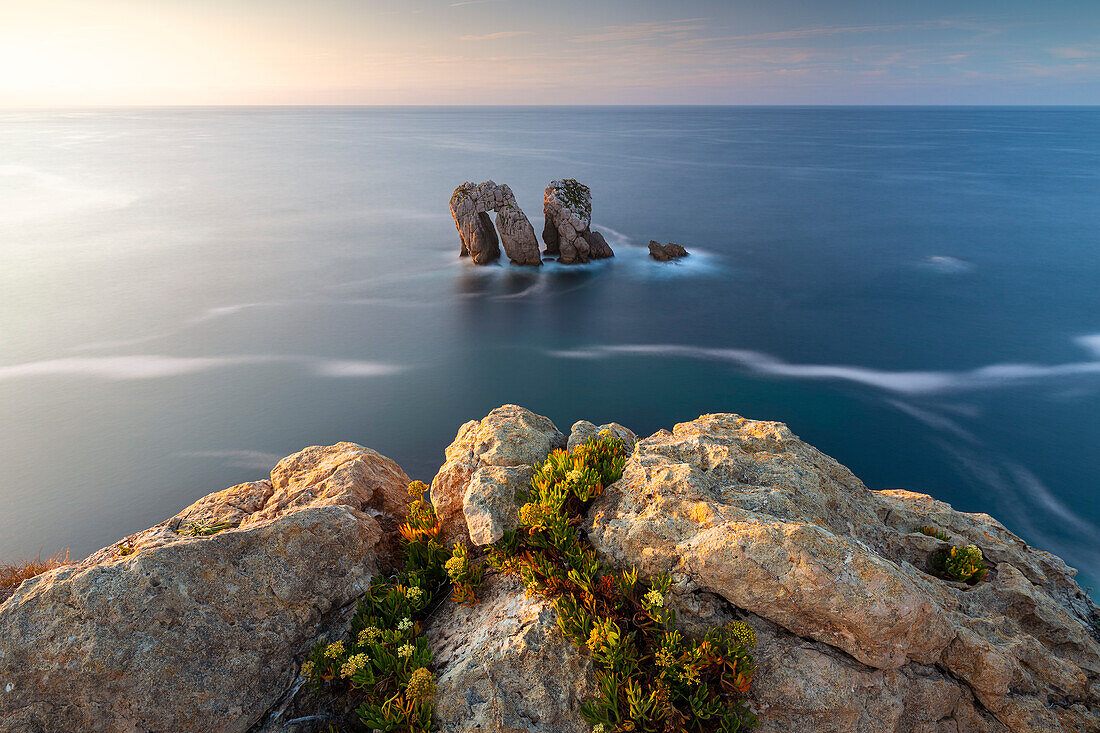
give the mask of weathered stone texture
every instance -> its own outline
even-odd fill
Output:
[[[309,448],[278,463],[269,481],[247,483],[204,497],[169,520],[124,540],[134,551],[124,555],[113,545],[80,562],[25,581],[0,608],[0,729],[7,731],[125,731],[148,730],[247,731],[295,680],[299,656],[337,614],[361,594],[382,565],[391,565],[396,542],[383,540],[409,479],[395,463],[369,449],[345,442],[334,446]],[[210,536],[187,536],[191,524],[218,521],[240,523]]]
[[[558,261],[564,264],[584,263],[594,259],[613,257],[614,253],[601,234],[590,229],[592,208],[590,188],[572,179],[561,179],[550,182],[544,192],[544,212],[545,222],[543,237],[548,254],[558,254]]]
[[[471,421],[461,426],[455,440],[445,451],[446,461],[432,481],[430,494],[433,506],[443,526],[445,539],[449,544],[460,540],[469,543],[471,539],[466,517],[467,490],[475,473],[483,467],[530,467],[544,459],[552,449],[565,448],[566,438],[549,419],[515,405],[505,405],[493,410],[482,421]],[[484,482],[479,480],[478,491],[469,496],[471,515],[481,516],[488,507],[502,508],[501,520],[507,523],[507,501],[513,501],[516,476],[507,481],[492,480],[487,476]],[[484,492],[490,489],[497,494],[496,498],[488,498]]]
[[[425,630],[437,658],[439,694],[435,710],[437,730],[453,733],[510,733],[521,730],[536,733],[587,733],[591,729],[579,715],[579,706],[596,692],[591,658],[564,638],[557,624],[557,614],[549,600],[526,597],[521,582],[514,576],[489,575],[475,607],[462,607],[448,601]]]
[[[511,189],[505,184],[499,185],[490,180],[479,184],[465,182],[454,191],[450,203],[450,209],[461,238],[460,256],[470,255],[476,264],[482,265],[490,263],[499,257],[498,232],[506,254],[514,264],[535,266],[542,265],[535,231],[530,222],[518,205]],[[496,211],[496,230],[488,215],[488,211]]]
[[[1100,730],[1100,649],[1092,625],[1097,610],[1073,580],[1073,572],[1051,555],[1033,550],[988,516],[957,513],[945,504],[912,492],[871,492],[842,465],[799,440],[784,425],[721,414],[708,415],[639,441],[621,479],[596,500],[589,512],[588,536],[604,558],[617,566],[637,566],[644,574],[672,571],[677,594],[708,593],[781,629],[778,639],[760,641],[761,675],[754,687],[754,701],[783,712],[772,730],[950,730],[1075,731]],[[956,544],[977,544],[993,564],[989,579],[975,586],[945,582],[926,573],[930,553],[943,543],[915,532],[925,523],[946,529]]]

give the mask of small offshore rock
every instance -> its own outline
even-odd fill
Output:
[[[671,243],[664,245],[658,242],[651,240],[648,246],[651,257],[656,260],[661,261],[667,261],[684,257],[688,255],[686,249],[680,245],[675,243]]]

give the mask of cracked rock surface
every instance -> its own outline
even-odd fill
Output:
[[[617,567],[637,566],[642,573],[672,572],[677,595],[711,594],[739,612],[760,619],[759,672],[750,693],[767,730],[892,731],[1100,731],[1100,648],[1096,636],[1097,609],[1073,580],[1074,571],[1053,555],[1031,548],[988,515],[960,513],[928,496],[905,491],[870,491],[845,467],[800,440],[782,423],[749,420],[733,414],[715,413],[639,440],[620,480],[595,501],[589,510],[588,537],[606,561]],[[988,579],[974,586],[947,582],[925,573],[930,552],[948,544],[916,532],[927,523],[945,530],[954,545],[974,544],[982,549],[991,568]]]
[[[0,608],[0,731],[247,731],[294,682],[302,654],[365,589],[380,567],[393,564],[395,516],[402,516],[409,479],[395,462],[371,450],[351,443],[311,447],[280,461],[267,480],[242,484],[204,497],[167,521],[125,539],[133,551],[122,555],[113,544],[76,564],[50,571],[24,582]],[[239,525],[208,536],[188,536],[193,524],[218,521]]]

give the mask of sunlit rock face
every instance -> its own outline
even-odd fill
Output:
[[[343,443],[309,448],[280,461],[267,480],[246,483],[204,497],[172,518],[94,554],[83,562],[48,572],[23,583],[0,608],[0,731],[247,731],[294,684],[301,655],[315,639],[329,633],[381,569],[395,565],[397,517],[403,517],[409,479],[396,463],[365,447]],[[213,525],[237,525],[204,536]]]
[[[511,575],[491,575],[481,589],[476,606],[459,606],[448,600],[425,628],[438,666],[438,695],[434,715],[437,730],[457,733],[499,731],[542,733],[588,733],[591,729],[578,712],[581,705],[597,692],[591,657],[564,637],[557,625],[557,614],[551,600],[527,595],[519,578]]]
[[[613,257],[614,253],[602,235],[590,228],[592,209],[590,188],[572,179],[559,179],[551,182],[544,191],[544,210],[545,224],[543,234],[547,254],[558,255],[558,261],[564,264],[586,263],[590,260]]]
[[[455,439],[445,450],[445,461],[431,483],[431,501],[443,527],[445,541],[449,544],[459,541],[476,544],[487,544],[516,523],[515,491],[528,486],[534,465],[544,460],[551,450],[566,447],[566,438],[550,419],[515,405],[505,405],[493,410],[481,421],[471,421],[461,426]]]
[[[530,222],[518,205],[509,185],[496,183],[490,180],[479,184],[465,182],[454,191],[450,203],[450,209],[461,239],[460,256],[470,256],[476,264],[483,265],[495,261],[500,255],[499,244],[503,245],[505,253],[513,263],[520,265],[537,266],[542,264],[535,232]],[[488,214],[489,210],[496,212],[496,230]]]
[[[701,628],[727,614],[743,617],[759,629],[758,672],[751,695],[767,730],[892,731],[1100,731],[1100,645],[1097,641],[1098,609],[1072,579],[1075,572],[1053,555],[1032,549],[988,515],[959,513],[930,497],[903,491],[870,492],[847,468],[798,439],[785,425],[716,413],[639,440],[621,478],[589,507],[587,536],[607,563],[617,567],[636,566],[644,575],[671,571],[686,622],[695,610]],[[988,579],[973,586],[941,580],[926,573],[931,552],[946,545],[979,545],[991,567]],[[928,523],[948,533],[950,544],[917,532]]]

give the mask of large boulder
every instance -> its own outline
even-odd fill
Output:
[[[521,582],[513,575],[489,575],[479,592],[479,602],[473,607],[457,605],[448,600],[425,629],[438,667],[438,693],[435,709],[436,729],[450,733],[500,732],[563,733],[588,733],[590,728],[578,713],[580,705],[595,694],[596,688],[591,658],[564,637],[557,625],[557,614],[550,601],[526,596]]]
[[[558,254],[558,262],[565,264],[585,263],[593,259],[614,257],[614,253],[601,234],[590,229],[592,209],[590,188],[573,179],[561,179],[550,182],[544,192],[544,212],[545,222],[543,236],[547,254]]]
[[[645,575],[671,570],[676,597],[712,594],[740,614],[752,614],[773,625],[784,644],[771,648],[761,642],[761,673],[752,693],[761,707],[783,710],[779,729],[837,730],[952,730],[1073,731],[1100,730],[1100,652],[1095,625],[1099,612],[1073,580],[1073,571],[1051,555],[1033,550],[990,517],[957,513],[941,502],[906,492],[871,492],[842,465],[799,440],[784,424],[711,414],[638,442],[621,479],[596,500],[589,510],[588,537],[606,561],[621,567],[637,566]],[[947,528],[954,544],[977,544],[992,563],[989,579],[974,586],[940,580],[927,573],[929,555],[943,543],[915,531],[927,523]]]
[[[506,254],[514,264],[534,266],[542,265],[538,243],[533,226],[518,205],[511,189],[505,184],[497,184],[491,180],[478,184],[466,181],[453,192],[450,202],[450,209],[461,239],[460,256],[470,255],[476,264],[487,264],[500,257],[497,236],[498,231]],[[487,212],[496,211],[496,231]]]
[[[343,444],[310,448],[280,461],[267,480],[243,484],[204,497],[169,520],[97,552],[83,562],[51,571],[24,582],[0,608],[0,729],[7,731],[130,731],[142,730],[247,731],[295,681],[301,654],[343,616],[380,568],[393,565],[396,543],[387,538],[403,505],[408,478],[390,459],[358,445]]]
[[[529,489],[534,471],[531,465],[511,466],[490,466],[481,466],[474,472],[463,496],[463,514],[472,544],[479,546],[491,544],[502,538],[505,532],[518,526],[518,505],[515,499],[517,492]]]
[[[524,488],[520,473],[493,471],[494,467],[530,467],[543,460],[552,450],[566,447],[566,438],[549,419],[515,405],[505,405],[492,411],[480,421],[470,421],[461,426],[454,441],[445,451],[446,461],[432,481],[430,494],[433,507],[443,526],[445,541],[452,545],[455,541],[471,542],[469,525],[474,524],[480,540],[495,533],[492,526],[503,527],[513,521],[515,488]],[[468,491],[475,476],[480,471],[473,492]],[[480,531],[487,525],[489,534],[483,536]]]

